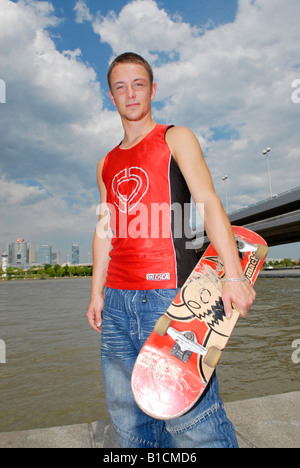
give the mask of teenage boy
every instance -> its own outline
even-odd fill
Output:
[[[233,426],[227,418],[218,390],[218,383],[215,374],[200,400],[191,411],[176,420],[160,421],[149,417],[138,408],[133,397],[130,384],[132,370],[139,351],[153,329],[157,320],[165,311],[196,264],[197,259],[194,250],[186,249],[187,239],[184,231],[179,237],[174,231],[176,210],[172,219],[171,210],[173,205],[180,206],[182,215],[192,195],[196,205],[204,207],[204,224],[207,233],[223,261],[226,275],[222,293],[226,316],[230,318],[233,304],[237,307],[242,316],[246,315],[255,298],[255,292],[243,275],[235,240],[230,223],[215,190],[198,141],[188,128],[159,125],[152,119],[151,102],[155,96],[157,88],[150,65],[139,54],[125,53],[113,60],[108,72],[109,94],[120,115],[124,131],[123,141],[98,163],[97,178],[101,199],[99,223],[93,241],[93,257],[94,261],[91,298],[87,314],[90,325],[98,332],[102,332],[101,355],[107,404],[121,447],[173,448],[178,447],[238,447]],[[163,219],[161,223],[152,215],[156,206],[168,207],[167,213],[163,210]]]

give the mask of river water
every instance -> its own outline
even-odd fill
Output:
[[[0,432],[74,424],[103,419],[108,419],[100,365],[100,336],[89,327],[86,317],[91,285],[90,278],[82,279],[73,279],[0,282],[0,338],[6,347],[6,363],[0,364]],[[300,280],[296,278],[278,278],[274,279],[259,279],[256,284],[257,299],[246,320],[240,319],[218,366],[220,392],[224,402],[300,390],[300,363],[294,358],[296,349],[292,347],[295,340],[300,340],[300,306],[299,302]]]

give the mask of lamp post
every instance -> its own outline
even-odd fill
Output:
[[[225,182],[226,198],[226,210],[227,214],[229,212],[228,205],[228,200],[227,185],[228,176],[226,175],[222,178],[222,182],[223,181]]]
[[[270,171],[269,158],[269,154],[267,154],[271,151],[271,147],[270,149],[269,147],[262,151],[262,154],[266,156],[267,160],[268,174],[269,184],[270,196],[272,199],[272,193],[271,176]]]

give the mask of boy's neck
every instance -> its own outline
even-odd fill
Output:
[[[128,149],[134,146],[138,143],[148,134],[155,128],[156,122],[152,118],[152,116],[143,119],[139,121],[129,121],[123,122],[124,134],[124,138],[120,146],[121,149]]]

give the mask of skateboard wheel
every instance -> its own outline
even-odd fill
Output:
[[[216,348],[215,346],[211,346],[208,350],[208,351],[204,358],[204,364],[208,366],[208,367],[215,368],[217,365],[220,359],[222,353],[220,349]]]
[[[268,252],[268,247],[264,245],[259,245],[257,251],[255,253],[255,257],[260,260],[263,260],[266,256]]]
[[[154,331],[160,336],[164,336],[166,333],[172,322],[167,316],[163,315],[163,316],[159,318],[155,326]]]

